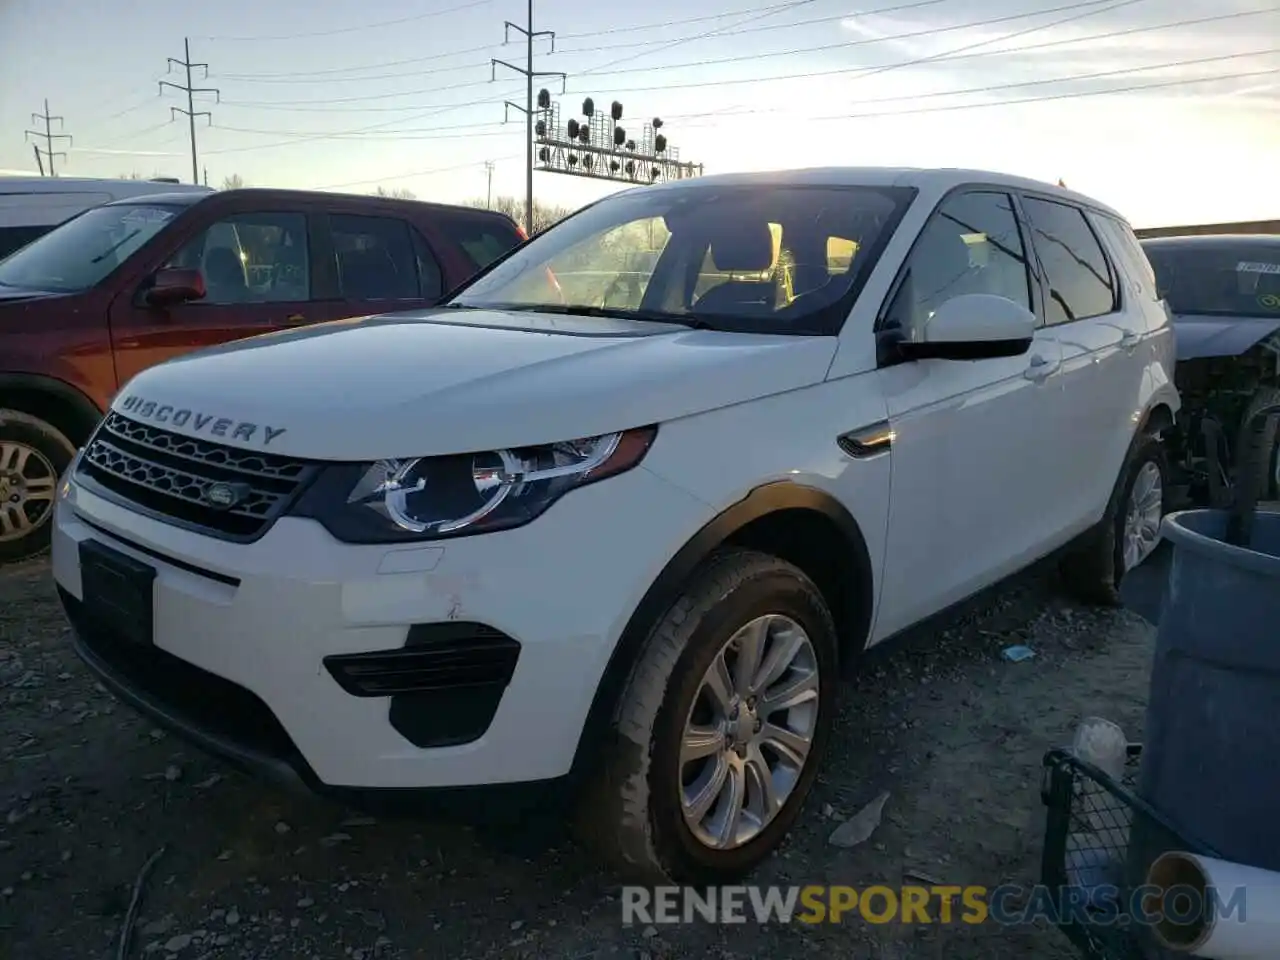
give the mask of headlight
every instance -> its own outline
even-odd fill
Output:
[[[435,539],[507,529],[529,523],[570,490],[623,472],[639,464],[654,440],[656,427],[644,428],[552,444],[449,456],[390,460],[328,468],[292,511],[294,516],[309,516],[319,521],[338,539],[359,544]]]

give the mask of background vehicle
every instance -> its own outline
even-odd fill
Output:
[[[228,191],[168,193],[109,203],[89,209],[0,262],[0,562],[26,557],[46,544],[53,483],[100,418],[119,385],[147,367],[193,349],[279,329],[430,304],[523,239],[513,220],[489,211],[393,199],[297,191],[248,189]]]
[[[1234,482],[1240,431],[1254,411],[1280,399],[1280,235],[1203,235],[1143,240],[1142,246],[1156,274],[1158,286],[1173,315],[1178,347],[1175,382],[1185,403],[1176,428],[1168,436],[1171,461],[1176,468],[1179,500],[1204,506],[1209,500],[1209,471],[1204,426],[1207,420],[1220,428],[1218,458],[1223,482]],[[1261,491],[1263,499],[1280,499],[1280,450],[1270,452],[1269,486]]]
[[[863,652],[1063,548],[1066,580],[1084,598],[1114,604],[1117,583],[1157,543],[1166,473],[1158,434],[1175,415],[1172,328],[1123,216],[1078,194],[1001,174],[947,170],[820,169],[682,180],[615,194],[561,221],[468,283],[440,307],[232,344],[147,369],[126,387],[68,475],[53,523],[52,569],[80,657],[120,697],[206,748],[267,775],[347,797],[438,787],[458,797],[492,790],[504,815],[577,808],[592,845],[631,872],[716,884],[741,875],[770,854],[800,814],[838,710],[838,675]]]
[[[24,177],[2,176],[0,180],[0,260],[4,257],[86,209],[106,202],[164,192],[200,194],[212,193],[211,188],[158,179],[147,180],[52,177]]]

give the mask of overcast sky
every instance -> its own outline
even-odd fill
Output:
[[[572,116],[585,96],[624,103],[624,126],[659,116],[681,159],[704,163],[707,172],[834,164],[980,166],[1068,184],[1118,207],[1139,226],[1280,216],[1280,4],[1271,0],[656,0],[642,5],[535,0],[535,29],[557,32],[555,52],[540,39],[534,68],[569,74],[565,95],[555,79],[542,80]],[[503,20],[525,21],[522,0],[276,0],[271,4],[247,1],[134,0],[108,8],[70,0],[0,0],[0,170],[34,172],[33,148],[23,134],[46,99],[74,138],[58,168],[68,175],[162,174],[191,179],[186,120],[170,121],[170,104],[185,104],[185,96],[157,89],[169,57],[182,58],[184,36],[221,96],[198,98],[214,117],[197,121],[201,165],[214,185],[235,173],[251,184],[343,189],[408,188],[422,198],[457,201],[486,194],[485,160],[495,161],[494,194],[523,194],[523,117],[502,125],[504,98],[523,102],[523,79],[500,68],[491,82],[491,57],[524,63],[521,40],[503,47]],[[618,187],[539,172],[534,188],[542,201],[575,205]]]

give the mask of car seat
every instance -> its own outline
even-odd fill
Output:
[[[216,247],[206,253],[204,268],[205,278],[209,291],[209,302],[235,303],[244,301],[248,294],[248,286],[243,263],[233,251],[225,247]]]
[[[730,221],[721,224],[710,239],[710,252],[712,263],[717,271],[728,273],[759,273],[769,270],[773,264],[773,238],[768,226],[764,221]],[[703,313],[760,315],[773,312],[776,296],[775,282],[756,280],[728,280],[711,288],[693,305],[696,312]]]

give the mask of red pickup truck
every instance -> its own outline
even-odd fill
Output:
[[[56,481],[105,411],[116,391],[142,369],[194,349],[288,327],[428,306],[526,238],[507,216],[486,210],[386,198],[271,189],[242,189],[205,194],[163,193],[106,203],[81,214],[0,261],[0,564],[30,556],[45,548]]]

